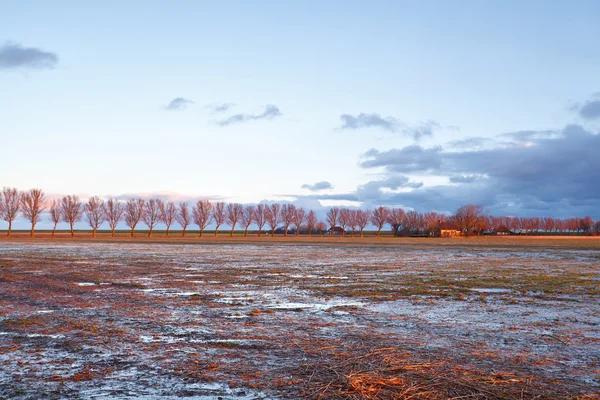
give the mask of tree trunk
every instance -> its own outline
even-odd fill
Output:
[[[12,221],[13,220],[9,221],[8,231],[7,233],[7,237],[9,237],[11,235]]]
[[[115,237],[115,228],[112,228],[111,231],[111,237]]]
[[[166,237],[170,237],[169,236],[170,225],[167,225],[166,230]]]
[[[203,228],[199,227],[199,238],[202,238],[203,236]]]
[[[34,226],[35,226],[32,222],[31,233],[31,238],[34,238]]]
[[[364,228],[361,228],[360,231],[360,237],[363,238],[363,232]]]
[[[131,237],[133,238],[134,237],[134,233],[135,227],[134,225],[131,229]]]
[[[274,234],[275,230],[276,229],[272,228],[271,233],[271,237],[274,237]]]
[[[182,233],[182,237],[185,237],[185,234],[187,227],[188,226],[184,227],[183,228]]]
[[[377,237],[379,238],[381,229],[382,229],[382,227],[378,227],[377,233],[376,236]]]
[[[97,228],[93,228],[92,237],[95,238],[96,238],[96,232]]]
[[[244,233],[244,237],[247,237],[248,225],[245,229]]]
[[[52,238],[54,238],[57,224],[55,222],[52,233]]]
[[[70,227],[71,234],[71,238],[74,238],[74,233],[73,224],[71,224]]]
[[[233,235],[235,225],[233,225],[231,231],[230,230],[230,235],[228,236],[232,237]]]
[[[217,225],[215,229],[214,236],[216,238],[218,234],[218,229],[220,225]]]
[[[152,227],[150,226],[149,228],[148,237],[151,237],[152,235]]]

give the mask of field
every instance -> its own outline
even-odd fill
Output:
[[[338,239],[278,238],[274,239],[204,238],[201,246],[198,238],[110,239],[105,235],[94,241],[79,233],[76,239],[50,240],[47,234],[31,242],[20,232],[13,239],[0,241],[0,398],[33,399],[47,398],[236,399],[342,399],[452,399],[597,399],[600,386],[600,240],[581,238],[507,238],[441,240],[429,239]]]

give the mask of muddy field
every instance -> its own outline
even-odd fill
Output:
[[[416,245],[411,247],[245,245],[241,244],[199,245],[142,243],[40,243],[0,242],[0,398],[34,399],[47,398],[229,399],[314,398],[530,399],[595,398],[600,388],[600,250],[596,248],[485,247]]]

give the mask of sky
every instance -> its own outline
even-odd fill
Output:
[[[572,217],[589,215],[600,219],[600,49],[599,1],[420,1],[177,1],[98,1],[94,2],[5,0],[0,3],[0,137],[1,141],[0,187],[41,188],[51,196],[161,197],[178,201],[206,198],[245,203],[288,201],[315,208],[337,204],[365,207],[381,205],[450,213],[466,203],[480,204],[493,215]]]

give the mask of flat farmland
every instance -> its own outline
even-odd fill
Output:
[[[203,245],[133,241],[31,241],[22,240],[0,242],[0,398],[33,399],[47,398],[192,399],[396,399],[593,399],[600,390],[600,251],[595,240],[535,241],[469,241],[412,241],[356,244],[351,241],[290,245],[286,242],[246,243],[222,240]]]

